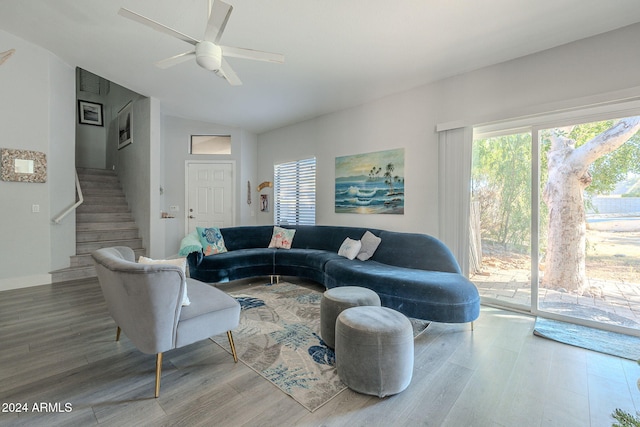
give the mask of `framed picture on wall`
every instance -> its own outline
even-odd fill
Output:
[[[335,162],[335,213],[372,214],[404,214],[405,190],[405,148],[399,148],[383,151],[336,157]]]
[[[132,143],[132,102],[129,102],[119,111],[117,116],[118,136],[118,149],[121,149],[126,146]]]
[[[99,103],[96,103],[82,100],[78,100],[78,105],[79,123],[84,124],[98,126],[103,126],[103,105]]]

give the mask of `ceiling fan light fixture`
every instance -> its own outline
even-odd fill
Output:
[[[200,41],[196,46],[196,62],[202,67],[210,71],[215,71],[219,70],[221,66],[222,56],[222,51],[220,47],[211,42],[205,41]]]
[[[233,9],[231,5],[221,0],[209,0],[209,14],[204,39],[199,40],[164,25],[130,10],[125,8],[120,8],[118,14],[126,18],[146,26],[154,30],[171,36],[196,47],[194,49],[156,62],[156,66],[164,69],[183,62],[195,57],[197,64],[208,71],[212,71],[218,76],[223,78],[232,86],[239,86],[243,83],[238,77],[231,66],[226,60],[225,56],[261,61],[280,63],[284,62],[284,56],[280,54],[265,52],[251,49],[223,46],[217,44],[221,37]],[[0,53],[0,65],[9,56],[4,56],[8,52]]]

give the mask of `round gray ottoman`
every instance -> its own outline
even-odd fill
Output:
[[[331,348],[335,348],[335,325],[338,315],[344,310],[351,307],[362,306],[380,306],[381,302],[379,296],[373,291],[366,288],[351,286],[343,286],[330,289],[324,292],[321,302],[321,337],[327,346]]]
[[[335,352],[337,371],[341,380],[351,389],[361,393],[383,397],[401,392],[409,385],[413,374],[414,351],[413,329],[409,320],[405,315],[386,307],[363,306],[346,309],[338,317],[336,323]]]

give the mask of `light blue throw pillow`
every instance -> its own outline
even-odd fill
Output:
[[[227,252],[227,250],[225,246],[224,239],[218,227],[212,227],[206,228],[200,227],[196,227],[198,237],[201,243],[203,248],[203,252],[205,256]]]

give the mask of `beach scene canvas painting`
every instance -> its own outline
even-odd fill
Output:
[[[335,166],[336,171],[335,180],[335,213],[380,214],[404,214],[404,191],[405,187],[404,172],[404,148],[347,156],[336,157]]]

